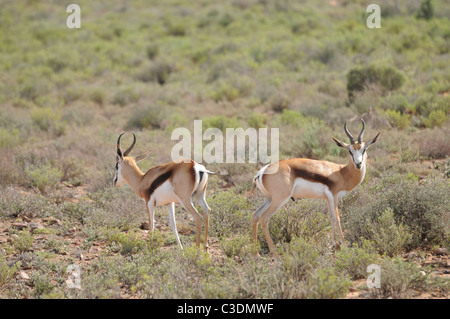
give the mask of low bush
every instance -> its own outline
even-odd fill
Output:
[[[404,226],[400,221],[398,224],[394,218],[394,214],[393,209],[389,208],[384,211],[371,223],[367,225],[367,230],[369,238],[374,242],[375,246],[381,253],[392,257],[393,256],[400,253],[410,243],[412,236],[408,231],[408,228]]]
[[[236,256],[240,258],[246,257],[250,255],[256,255],[259,251],[259,244],[252,244],[250,236],[246,235],[238,235],[229,239],[223,239],[219,242],[224,253],[229,257],[234,257]]]
[[[391,91],[395,90],[401,87],[405,80],[404,76],[398,70],[393,67],[389,66],[380,66],[370,65],[368,66],[355,68],[350,70],[347,74],[347,89],[349,98],[352,102],[353,98],[353,92],[358,91],[362,91],[366,89],[368,85],[373,84],[377,84],[386,90]]]
[[[335,266],[336,270],[350,276],[353,279],[361,279],[367,277],[367,266],[376,263],[379,257],[374,248],[372,243],[368,241],[364,241],[361,248],[356,242],[350,247],[342,247],[341,250],[337,251],[335,255]]]
[[[283,268],[287,275],[291,277],[295,280],[301,280],[308,274],[318,267],[319,263],[320,252],[315,245],[307,241],[301,237],[296,237],[288,244],[283,246],[282,258],[282,262]]]
[[[223,191],[215,194],[207,200],[212,212],[210,220],[210,235],[221,238],[222,237],[228,237],[234,234],[241,234],[249,232],[251,224],[251,207],[245,196],[236,194],[232,191]]]
[[[61,121],[61,114],[59,110],[55,110],[50,107],[45,107],[43,108],[35,108],[31,111],[30,116],[33,123],[36,127],[43,131],[52,132],[58,136],[63,135],[65,131],[66,122]]]
[[[421,274],[420,270],[415,264],[404,261],[399,257],[391,259],[389,258],[383,260],[380,266],[381,274],[381,287],[378,289],[375,288],[371,291],[374,296],[386,298],[388,297],[395,298],[403,298],[410,297],[411,289],[418,289],[424,287],[428,276]]]
[[[345,198],[343,208],[346,218],[342,220],[344,224],[343,229],[347,229],[347,238],[356,242],[360,242],[362,237],[371,240],[374,235],[381,245],[383,251],[382,242],[385,241],[387,251],[398,251],[399,247],[405,244],[407,249],[426,247],[431,244],[442,245],[445,241],[449,234],[449,224],[450,200],[447,195],[450,191],[450,185],[443,180],[430,180],[419,184],[417,181],[404,178],[396,178],[389,181],[385,176],[385,184],[378,182],[374,189],[363,189],[359,188],[357,192]],[[396,233],[397,242],[390,242],[388,231],[392,225]],[[412,236],[407,243],[404,238],[409,237],[408,232]],[[373,232],[378,228],[381,233],[377,235]],[[384,211],[384,217],[378,220]],[[396,223],[394,227],[392,216]],[[370,196],[365,195],[370,192]],[[385,225],[385,230],[381,225]]]
[[[16,266],[11,266],[13,267],[8,266],[8,264],[3,254],[0,254],[0,289],[6,282],[7,284],[8,280],[12,278],[14,274],[17,270]]]
[[[141,129],[160,129],[162,125],[163,121],[166,116],[164,109],[159,106],[149,105],[151,106],[139,107],[132,111],[129,119],[126,125],[127,130],[128,129],[136,128]]]
[[[386,118],[393,127],[396,127],[400,129],[406,129],[409,127],[410,123],[410,116],[407,114],[403,114],[399,111],[393,110],[386,110],[384,113]]]
[[[38,166],[32,165],[26,168],[25,171],[29,179],[31,186],[37,187],[40,192],[44,193],[47,187],[53,187],[57,185],[61,180],[63,173],[60,169],[49,164],[43,164],[45,165]]]
[[[351,285],[351,281],[347,277],[343,277],[335,274],[332,269],[324,268],[320,268],[315,271],[308,279],[307,290],[307,298],[312,299],[335,299],[344,297],[348,292]]]

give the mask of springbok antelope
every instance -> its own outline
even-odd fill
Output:
[[[360,184],[365,176],[367,155],[366,150],[378,140],[380,132],[372,139],[366,143],[362,142],[365,126],[364,122],[361,118],[362,128],[356,142],[344,123],[345,134],[351,139],[349,145],[332,137],[337,146],[346,149],[350,153],[348,164],[342,165],[331,162],[300,158],[295,158],[281,161],[267,165],[260,170],[254,178],[254,185],[252,192],[257,187],[266,198],[264,202],[254,213],[252,219],[252,241],[257,243],[257,227],[259,222],[271,253],[276,256],[276,250],[268,229],[268,220],[291,198],[318,198],[327,199],[332,228],[332,237],[333,247],[339,248],[336,244],[335,225],[337,226],[341,242],[344,245],[344,238],[340,223],[339,213],[337,207],[340,198]]]
[[[202,217],[193,205],[192,200],[194,196],[202,208],[205,219],[205,225],[204,248],[206,250],[208,246],[208,236],[209,216],[211,211],[205,199],[208,177],[208,173],[214,174],[203,166],[189,159],[185,160],[174,161],[164,164],[152,167],[145,174],[140,170],[136,163],[147,157],[151,151],[141,154],[135,158],[128,156],[135,145],[136,141],[136,137],[133,132],[133,142],[129,148],[124,152],[121,151],[120,140],[124,133],[121,133],[117,141],[116,170],[113,183],[115,187],[119,187],[128,184],[137,195],[145,200],[147,210],[149,217],[149,230],[154,232],[154,213],[157,206],[168,205],[169,217],[170,225],[175,235],[179,247],[183,249],[177,230],[175,219],[175,203],[180,203],[184,209],[192,215],[196,224],[196,245],[200,246],[200,237],[202,225]]]

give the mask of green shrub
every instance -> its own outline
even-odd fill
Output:
[[[1,127],[0,128],[0,148],[6,148],[13,147],[17,146],[20,142],[19,131],[18,129],[5,129]]]
[[[158,56],[159,52],[159,47],[155,44],[151,44],[147,46],[146,51],[147,57],[151,60],[153,60]]]
[[[43,108],[36,108],[31,111],[30,116],[33,123],[36,126],[42,131],[51,132],[55,133],[58,136],[63,135],[65,131],[65,127],[66,123],[61,120],[61,114],[59,110],[55,110],[50,107],[45,107]]]
[[[229,257],[234,257],[236,256],[241,258],[244,257],[257,254],[259,251],[259,244],[252,244],[250,236],[246,235],[239,235],[229,239],[225,238],[220,241],[221,247],[224,253]]]
[[[400,129],[405,129],[409,127],[410,116],[407,114],[403,114],[399,111],[393,110],[385,110],[385,115],[387,119],[391,125]]]
[[[394,251],[407,244],[406,239],[410,237],[406,248],[426,247],[430,244],[442,245],[448,236],[449,223],[450,201],[447,195],[450,191],[450,185],[443,180],[429,180],[419,184],[414,181],[401,178],[388,182],[384,185],[379,185],[374,189],[359,189],[359,200],[355,194],[346,198],[343,206],[346,218],[341,220],[346,224],[342,227],[349,230],[348,234],[349,240],[358,241],[362,238],[371,239],[373,234],[379,241],[382,246],[385,241],[385,250]],[[389,225],[395,232],[394,242],[390,243]],[[392,224],[391,211],[397,223]],[[375,220],[380,217],[383,212],[384,216],[380,221]],[[370,192],[371,196],[365,196],[363,192]],[[380,234],[373,233],[378,227]],[[384,222],[386,227],[382,229]]]
[[[312,276],[309,277],[307,287],[308,291],[307,296],[310,299],[335,299],[344,297],[348,292],[351,285],[351,281],[346,277],[342,277],[335,274],[333,270],[325,268],[320,268],[315,271]]]
[[[9,267],[7,263],[3,254],[0,254],[0,287],[1,287],[11,278],[12,278],[17,269],[15,265],[13,267]]]
[[[292,125],[298,127],[304,127],[308,125],[309,120],[301,113],[294,110],[283,109],[282,112],[280,119],[283,124]]]
[[[226,100],[229,101],[233,101],[241,97],[246,97],[250,95],[253,86],[252,81],[248,78],[244,76],[239,76],[233,75],[229,79],[223,80],[223,79],[218,81],[214,88],[210,93],[210,97],[217,102]]]
[[[120,246],[120,251],[122,255],[130,255],[135,253],[141,250],[145,247],[146,243],[142,237],[137,233],[133,231],[126,233],[122,233],[117,229],[113,229],[106,232],[106,237],[109,244],[113,246]]]
[[[204,131],[209,128],[217,128],[222,131],[223,134],[227,133],[226,132],[226,128],[237,128],[241,127],[241,122],[235,117],[227,117],[220,115],[216,115],[218,116],[213,116],[208,118],[204,118],[202,119],[203,131]]]
[[[247,120],[247,123],[249,127],[256,128],[256,129],[260,128],[265,127],[267,122],[267,118],[265,115],[258,113],[253,112]]]
[[[416,16],[417,18],[422,19],[429,20],[433,17],[434,13],[434,9],[433,4],[431,0],[422,0],[420,8],[417,13]]]
[[[381,274],[381,285],[380,289],[373,289],[372,292],[375,296],[385,298],[389,297],[394,298],[402,298],[409,297],[412,289],[424,288],[428,276],[420,273],[420,269],[414,264],[409,262],[404,261],[399,257],[393,259],[388,258],[383,260],[380,266]]]
[[[319,265],[319,260],[320,252],[315,245],[307,241],[301,237],[296,237],[288,244],[283,246],[282,261],[283,268],[288,275],[294,278],[294,280],[299,280],[312,271]]]
[[[210,235],[221,238],[222,237],[228,237],[234,234],[241,233],[245,233],[249,231],[251,222],[251,216],[250,212],[252,208],[244,195],[238,195],[231,191],[223,191],[215,194],[208,200],[208,204],[213,212],[210,219]]]
[[[324,240],[327,240],[330,228],[330,222],[327,213],[325,202],[321,201],[305,199],[301,199],[294,203],[291,201],[282,208],[271,218],[269,226],[272,237],[275,243],[290,242],[293,238],[298,237],[306,238],[317,243],[323,243]]]
[[[121,106],[124,106],[128,104],[133,103],[138,101],[140,97],[138,93],[131,87],[120,88],[119,90],[114,96],[112,102],[113,104],[117,104]]]
[[[37,274],[33,274],[31,281],[34,287],[34,293],[36,297],[40,297],[41,295],[50,293],[54,286],[52,283],[50,278],[48,274],[44,274],[41,273]]]
[[[103,90],[99,89],[93,89],[89,94],[89,99],[99,105],[103,105],[105,101],[105,94]]]
[[[435,110],[431,111],[427,118],[423,118],[423,124],[428,128],[437,127],[441,127],[446,120],[446,115],[444,111],[442,110]]]
[[[156,106],[150,105],[151,106],[140,107],[131,112],[131,114],[126,126],[127,129],[137,128],[140,129],[160,129],[166,114],[164,108]]]
[[[25,172],[29,179],[31,185],[38,188],[42,192],[44,192],[47,186],[55,186],[59,181],[60,183],[62,176],[63,178],[63,173],[60,168],[54,167],[49,164],[43,164],[45,165],[38,166],[32,165],[26,168]]]
[[[399,253],[410,243],[412,236],[408,231],[408,228],[401,223],[397,224],[394,218],[394,213],[392,209],[388,208],[372,223],[367,225],[368,229],[369,237],[374,243],[376,247],[381,253],[389,256],[393,256]]]
[[[28,230],[23,230],[18,236],[18,238],[14,239],[13,239],[12,243],[15,249],[16,249],[20,252],[25,252],[29,250],[32,246],[33,242],[33,238],[31,234]]]
[[[161,85],[164,85],[167,81],[170,74],[174,71],[174,67],[170,64],[166,62],[160,61],[153,61],[149,67],[145,68],[137,73],[136,78],[143,82],[156,82]]]
[[[344,247],[340,250],[336,252],[335,257],[336,257],[335,264],[336,269],[341,272],[348,275],[353,279],[361,279],[367,277],[367,266],[376,263],[379,257],[375,251],[371,242],[365,241],[364,242],[361,248],[356,242],[350,247]]]
[[[393,67],[389,66],[380,66],[370,65],[368,66],[355,68],[350,70],[347,74],[347,89],[350,100],[353,100],[353,91],[361,91],[365,90],[368,85],[373,84],[377,84],[388,91],[392,91],[397,89],[401,87],[405,80],[404,76],[398,70]]]
[[[273,111],[281,113],[285,111],[284,110],[288,109],[291,103],[291,102],[290,98],[286,95],[282,93],[279,93],[274,95],[269,99],[269,103]]]

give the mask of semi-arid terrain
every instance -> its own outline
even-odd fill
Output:
[[[213,1],[199,0],[77,1],[81,9],[81,29],[68,29],[66,7],[74,1],[6,1],[1,1],[0,24],[0,298],[449,298],[450,170],[450,3],[445,0],[381,0],[381,28],[368,29],[366,8],[372,1],[338,0],[245,0]],[[113,188],[117,136],[122,132],[135,132],[137,141],[133,156],[152,149],[151,155],[138,164],[142,170],[171,161],[172,131],[179,126],[193,130],[193,121],[201,118],[204,128],[279,128],[280,159],[300,157],[348,163],[348,152],[336,146],[331,137],[348,142],[343,127],[345,121],[355,136],[360,131],[360,118],[365,119],[367,140],[380,131],[382,136],[369,150],[365,181],[338,203],[346,245],[339,250],[332,249],[331,226],[325,200],[309,199],[290,200],[270,221],[269,228],[280,257],[271,256],[261,230],[258,244],[251,244],[251,215],[264,200],[259,190],[251,196],[252,179],[263,163],[203,163],[209,170],[221,173],[210,176],[206,198],[211,209],[209,252],[205,253],[195,247],[195,222],[180,206],[176,207],[177,224],[184,250],[178,249],[165,206],[156,210],[156,231],[149,233],[145,205],[128,186]],[[369,264],[379,265],[381,276],[380,288],[368,288],[366,282]],[[122,138],[123,149],[132,143],[131,133]]]

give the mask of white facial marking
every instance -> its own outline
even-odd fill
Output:
[[[117,164],[116,174],[114,178],[114,184],[116,187],[120,187],[126,184],[127,183],[125,179],[123,177],[121,172],[122,168],[122,166],[121,164]]]
[[[364,166],[365,157],[366,157],[364,144],[363,143],[361,149],[355,150],[352,144],[350,147],[350,151],[352,155],[353,161],[355,165],[359,170],[363,164]],[[359,165],[360,167],[357,166]]]

